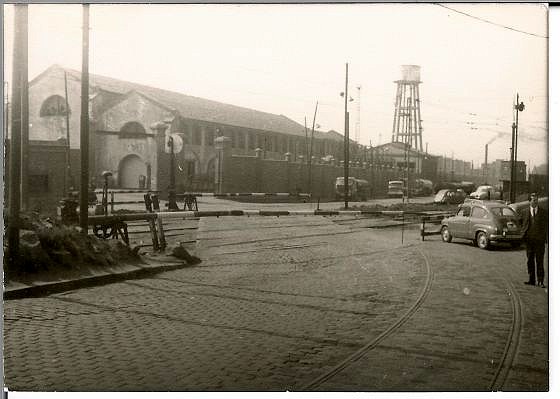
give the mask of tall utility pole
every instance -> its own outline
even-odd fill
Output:
[[[309,157],[309,145],[308,134],[308,130],[307,126],[306,117],[304,117],[305,136],[305,155],[306,163]]]
[[[14,42],[13,57],[12,88],[12,122],[10,144],[10,157],[9,206],[9,217],[7,225],[8,253],[7,261],[13,264],[19,259],[19,239],[21,196],[21,154],[22,124],[22,87],[24,83],[23,79],[24,77],[22,63],[25,58],[22,53],[26,50],[26,46],[22,41],[28,36],[22,32],[27,29],[27,22],[28,6],[25,4],[17,4],[14,8]]]
[[[313,122],[311,131],[311,135],[309,148],[308,165],[308,191],[311,196],[312,192],[312,167],[313,149],[314,133],[316,117],[318,105],[318,101],[317,100],[313,118]]]
[[[344,106],[344,156],[344,191],[345,205],[345,209],[348,209],[348,191],[349,157],[349,128],[348,105],[347,96],[348,98],[348,63],[346,63],[345,85],[344,100],[345,101]]]
[[[516,97],[516,103],[514,104],[515,114],[515,120],[512,126],[512,142],[510,174],[510,202],[515,202],[516,196],[516,183],[517,149],[518,123],[518,116],[519,112],[524,110],[525,107],[523,102],[519,103],[519,95],[517,92]]]
[[[8,130],[10,120],[9,119],[10,106],[9,95],[9,87],[8,82],[4,82],[5,89],[4,92],[5,93],[4,98],[5,103],[4,114],[4,132],[3,130],[4,138],[4,143],[8,136]]]
[[[515,195],[514,190],[514,170],[515,168],[514,163],[515,141],[515,132],[516,128],[515,123],[512,123],[512,132],[510,152],[510,179],[509,196],[509,200],[513,203],[515,199],[514,198]]]
[[[80,224],[83,234],[87,236],[88,230],[88,196],[89,174],[89,81],[89,4],[83,4],[82,60],[81,93],[81,124],[80,137],[81,159],[80,203]]]
[[[64,75],[65,101],[66,113],[65,111],[66,121],[66,167],[64,187],[64,195],[67,195],[67,191],[71,184],[71,177],[70,150],[70,139],[69,116],[69,106],[67,84],[67,74],[65,70]]]
[[[487,145],[486,143],[485,148],[484,168],[483,170],[484,184],[489,184],[487,183],[488,179],[487,177],[488,173],[488,143]]]
[[[28,83],[28,8],[26,7],[22,17],[22,23],[23,25],[21,43],[22,49],[21,58],[22,56],[21,65],[21,132],[21,191],[22,209],[26,210],[29,206],[29,125],[29,106]]]

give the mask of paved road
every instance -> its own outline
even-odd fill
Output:
[[[149,278],[72,291],[40,298],[5,301],[5,381],[10,390],[227,391],[341,390],[358,391],[486,391],[497,388],[505,390],[546,390],[548,386],[548,290],[525,286],[524,251],[506,249],[483,251],[467,243],[445,244],[436,237],[421,243],[417,229],[405,229],[403,245],[400,229],[364,228],[363,220],[354,225],[349,218],[293,217],[228,217],[200,219],[196,252],[204,260],[199,266],[163,273]],[[497,377],[504,358],[512,360],[506,376]],[[514,336],[513,355],[504,356],[514,326]],[[522,317],[513,318],[518,307]]]

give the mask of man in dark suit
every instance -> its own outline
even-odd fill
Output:
[[[522,212],[523,224],[523,237],[526,243],[527,264],[529,279],[525,284],[531,285],[535,285],[535,259],[536,261],[536,277],[537,285],[544,288],[544,260],[545,246],[548,236],[548,212],[543,208],[538,206],[538,195],[533,192],[530,196],[530,206]]]

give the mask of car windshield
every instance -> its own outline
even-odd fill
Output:
[[[490,209],[493,214],[497,216],[515,216],[515,213],[511,208],[507,207],[494,207]]]
[[[444,197],[448,191],[449,190],[442,190],[438,191],[434,198],[435,202],[443,200]]]

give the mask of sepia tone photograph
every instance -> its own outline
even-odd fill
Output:
[[[15,3],[3,5],[3,385],[8,392],[291,392],[434,393],[547,392],[551,391],[549,333],[549,9],[547,3],[325,3],[288,4],[73,4]]]

